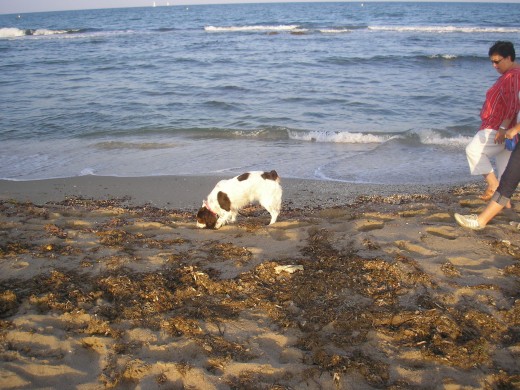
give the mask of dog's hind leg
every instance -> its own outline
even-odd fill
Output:
[[[269,225],[271,225],[275,223],[279,214],[279,211],[278,211],[272,210],[274,211],[270,211],[271,217],[271,219]]]
[[[277,205],[274,205],[270,202],[260,202],[261,206],[265,208],[270,214],[271,215],[271,219],[269,225],[271,225],[275,223],[279,215],[280,211],[280,205],[276,204]]]
[[[275,223],[280,213],[281,207],[281,200],[282,202],[281,195],[282,195],[281,190],[275,192],[273,196],[269,196],[265,197],[259,201],[260,205],[266,209],[271,215],[271,219],[269,225],[271,225]]]

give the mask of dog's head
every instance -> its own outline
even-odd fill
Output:
[[[197,215],[197,228],[203,228],[214,229],[218,218],[217,214],[210,210],[209,206],[203,201],[202,207],[198,210]]]

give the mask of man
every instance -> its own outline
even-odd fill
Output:
[[[481,230],[506,206],[510,203],[510,199],[517,187],[520,181],[520,144],[517,144],[512,153],[506,168],[502,176],[498,187],[484,211],[477,215],[462,215],[455,213],[454,216],[458,224],[463,227],[475,230]],[[520,131],[520,124],[517,124],[516,126],[508,130],[504,136],[508,139],[513,139]]]
[[[480,114],[482,122],[479,130],[470,143],[466,146],[466,153],[470,169],[471,175],[482,175],[487,183],[487,187],[481,199],[490,200],[499,184],[499,179],[502,175],[509,160],[511,152],[505,149],[503,144],[506,130],[516,124],[516,115],[520,108],[520,65],[515,62],[515,50],[512,42],[502,41],[497,41],[489,50],[488,54],[493,66],[501,76],[487,92],[485,101]],[[490,158],[495,158],[497,167],[498,179],[493,169]]]

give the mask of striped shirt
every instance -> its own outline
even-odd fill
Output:
[[[513,68],[501,75],[492,87],[486,92],[486,99],[481,110],[480,115],[482,121],[480,129],[492,129],[497,130],[505,119],[511,119],[510,128],[516,124],[516,118],[517,114],[520,109],[520,68]]]

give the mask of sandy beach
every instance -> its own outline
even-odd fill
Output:
[[[514,209],[501,214],[483,231],[464,230],[453,221],[453,213],[478,213],[486,204],[478,198],[484,187],[479,183],[448,187],[355,185],[342,183],[283,179],[283,210],[276,225],[266,226],[270,216],[258,206],[247,207],[235,223],[216,231],[196,229],[194,213],[219,178],[213,177],[162,177],[122,178],[86,176],[74,178],[22,182],[0,181],[0,388],[9,389],[368,389],[520,389],[520,223],[519,192],[513,197]]]

